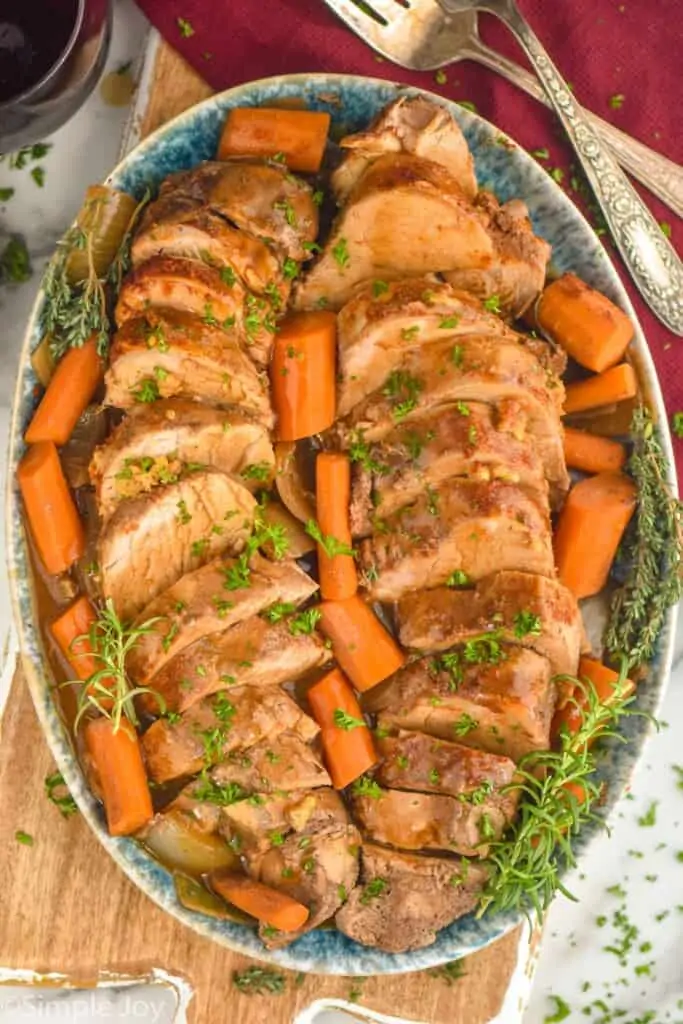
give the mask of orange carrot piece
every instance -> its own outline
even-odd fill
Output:
[[[307,695],[312,712],[321,729],[321,739],[327,767],[335,789],[343,789],[377,763],[378,758],[369,729],[365,723],[356,697],[349,683],[339,669],[334,669],[309,689]]]
[[[323,112],[274,108],[235,108],[228,113],[219,144],[217,159],[223,160],[238,156],[282,159],[289,170],[311,173],[317,172],[321,165],[330,125],[330,115]]]
[[[85,551],[85,533],[63,472],[54,442],[45,441],[31,446],[19,465],[17,475],[31,533],[39,555],[48,573],[57,574],[66,571]]]
[[[332,538],[332,542],[339,542],[351,549],[352,541],[349,517],[351,472],[349,457],[341,453],[327,452],[318,455],[316,461],[316,490],[317,522],[324,539]],[[354,557],[350,554],[328,554],[323,543],[317,544],[320,587],[322,598],[329,600],[343,600],[356,595],[358,580]]]
[[[537,305],[536,318],[539,327],[563,348],[579,364],[597,373],[601,373],[621,360],[634,334],[634,327],[628,316],[604,295],[590,287],[573,274],[568,273],[546,287]]]
[[[565,393],[564,411],[566,415],[603,407],[636,397],[637,391],[637,379],[633,369],[628,363],[622,363],[592,377],[567,385]]]
[[[84,680],[88,678],[101,668],[100,660],[93,656],[93,649],[87,636],[97,616],[89,600],[84,596],[79,596],[60,617],[53,621],[50,627],[51,632],[65,658],[69,663],[77,678]]]
[[[94,768],[101,789],[109,833],[116,836],[133,834],[152,818],[154,813],[139,741],[133,726],[125,718],[116,732],[111,719],[99,717],[87,721],[84,732],[85,745]]]
[[[25,434],[26,443],[32,444],[43,441],[51,441],[58,445],[64,445],[69,439],[78,420],[91,400],[102,375],[102,363],[97,351],[96,338],[90,338],[82,347],[70,349],[58,364],[42,399]]]
[[[332,425],[336,410],[336,315],[328,311],[294,313],[281,321],[273,346],[271,373],[274,406],[277,417],[277,436],[280,441],[293,441],[319,433]]]
[[[613,560],[622,537],[636,506],[637,492],[634,482],[627,476],[617,473],[603,473],[582,480],[571,489],[560,514],[554,540],[554,553],[560,581],[580,599],[598,593],[606,583]]]
[[[623,468],[626,460],[626,451],[623,445],[613,440],[573,428],[565,427],[564,432],[564,453],[567,466],[588,473],[617,472]]]
[[[285,893],[226,869],[212,872],[209,877],[211,886],[224,900],[263,923],[283,932],[289,933],[297,931],[304,926],[309,917],[309,909]]]
[[[358,691],[364,692],[370,689],[399,669],[405,661],[403,653],[367,604],[357,595],[344,601],[324,601],[318,606],[321,613],[320,625],[323,632],[332,641],[335,657]]]
[[[584,713],[589,706],[588,696],[583,688],[561,683],[557,709],[552,722],[551,734],[554,741],[559,740],[562,730],[566,730],[571,735],[575,735],[582,725]],[[618,672],[591,658],[581,657],[577,674],[579,680],[587,680],[592,683],[600,703],[607,705],[613,703],[617,694],[616,686],[621,676]],[[629,698],[635,690],[635,684],[627,677],[618,691],[619,699]]]

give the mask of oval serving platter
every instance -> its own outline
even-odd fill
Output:
[[[480,918],[468,914],[440,932],[434,945],[414,952],[392,955],[358,945],[333,929],[307,934],[287,949],[266,952],[255,932],[246,926],[192,912],[178,904],[171,875],[133,840],[108,836],[101,808],[89,790],[52,695],[53,682],[43,646],[16,479],[16,467],[25,450],[22,436],[36,403],[36,379],[30,365],[30,353],[40,340],[39,319],[43,298],[39,295],[24,340],[14,401],[9,454],[7,509],[8,566],[14,614],[26,677],[47,742],[80,809],[101,843],[136,885],[163,908],[206,937],[242,953],[299,971],[351,975],[398,973],[432,967],[476,951],[503,935],[521,921],[520,912]],[[676,490],[673,454],[661,392],[645,339],[619,277],[589,224],[541,166],[490,123],[442,97],[425,94],[451,111],[461,126],[474,157],[479,185],[494,192],[501,202],[517,197],[527,203],[535,231],[553,244],[552,264],[559,273],[571,270],[616,302],[635,322],[635,338],[629,349],[643,395],[660,424],[672,490]],[[307,74],[271,78],[239,86],[202,102],[159,129],[126,157],[107,179],[107,183],[140,197],[148,186],[154,187],[171,172],[189,168],[214,155],[226,112],[236,106],[267,106],[296,98],[310,108],[330,112],[336,134],[363,129],[386,104],[401,94],[413,95],[421,91],[380,80],[333,74]],[[598,814],[605,820],[614,808],[644,748],[651,724],[647,717],[633,716],[622,719],[625,743],[607,743],[599,768],[599,779],[606,783],[606,798]],[[669,611],[647,682],[639,687],[636,708],[653,715],[661,702],[670,668],[676,616],[676,608]],[[578,857],[601,831],[599,821],[586,826],[574,845]]]

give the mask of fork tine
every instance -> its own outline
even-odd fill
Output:
[[[398,66],[413,70],[432,70],[448,62],[448,46],[437,48],[433,45],[435,40],[441,39],[445,29],[446,17],[437,0],[324,0],[328,7],[373,49]]]

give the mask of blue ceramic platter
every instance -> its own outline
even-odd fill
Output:
[[[316,931],[282,951],[266,952],[252,929],[187,911],[177,902],[171,875],[132,840],[109,837],[100,808],[87,787],[51,692],[54,684],[39,631],[34,591],[14,472],[24,450],[22,436],[35,406],[36,383],[28,356],[39,340],[40,294],[27,331],[16,389],[9,457],[7,511],[7,540],[12,599],[25,671],[36,709],[54,756],[84,816],[108,852],[139,887],[158,904],[203,935],[240,952],[300,971],[352,975],[396,973],[431,967],[475,951],[517,925],[521,916],[513,913],[477,920],[471,914],[441,932],[433,946],[413,953],[390,955],[360,946],[335,931]],[[401,92],[416,92],[388,82],[341,75],[309,74],[273,78],[244,85],[213,97],[182,114],[139,145],[107,179],[111,185],[140,196],[172,172],[191,167],[214,156],[225,114],[231,107],[267,105],[290,98],[301,98],[308,107],[330,112],[336,132],[363,129],[385,105]],[[526,202],[536,231],[553,245],[553,265],[561,272],[571,270],[615,301],[635,320],[635,314],[616,272],[590,226],[542,168],[514,143],[501,144],[501,131],[478,116],[438,97],[431,97],[446,106],[461,124],[474,157],[480,186],[492,190],[502,202],[518,196]],[[607,799],[600,813],[605,819],[614,808],[642,752],[651,727],[645,717],[627,718],[624,733],[628,743],[608,745],[600,765],[600,776],[607,784]],[[660,641],[659,651],[646,685],[639,687],[637,707],[653,714],[660,704],[670,667],[676,613],[672,609]],[[631,351],[642,389],[667,435],[663,438],[669,465],[674,465],[660,389],[642,331],[638,325]],[[577,845],[578,856],[601,829],[596,825],[586,828]],[[675,489],[674,469],[670,469],[670,482]]]

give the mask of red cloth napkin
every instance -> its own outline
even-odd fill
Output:
[[[427,88],[451,99],[472,101],[479,112],[529,149],[547,148],[551,155],[544,165],[564,171],[563,185],[575,199],[570,187],[571,150],[564,142],[552,113],[492,72],[467,61],[444,69],[445,74],[409,72],[379,58],[329,11],[322,0],[137,0],[157,29],[216,90],[261,77],[294,72],[329,71],[366,74]],[[682,98],[683,0],[555,0],[520,0],[525,15],[584,105],[676,162],[683,163],[683,136],[679,124]],[[633,301],[657,365],[670,414],[683,408],[683,340],[668,332],[647,309],[616,256],[616,263]],[[527,64],[510,31],[494,19],[481,14],[481,34],[490,45],[515,60]],[[639,188],[656,218],[671,230],[673,242],[683,245],[683,223],[646,191]],[[683,480],[683,441],[676,441],[679,478]]]

